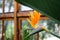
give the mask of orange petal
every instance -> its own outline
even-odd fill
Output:
[[[29,17],[28,21],[33,28],[36,28],[36,26],[35,26],[40,19],[40,16],[39,11],[38,13],[35,9],[33,14],[33,12],[30,12],[30,19]]]
[[[36,19],[35,22],[36,23],[40,20],[40,16],[39,11],[38,13],[35,9],[34,11],[34,18]]]

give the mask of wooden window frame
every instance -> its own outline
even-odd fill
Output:
[[[5,3],[5,0],[3,0],[3,2],[2,3],[3,5],[2,5],[3,13],[0,13],[0,20],[2,20],[2,40],[4,39],[3,34],[4,33],[4,20],[14,20],[14,40],[22,40],[21,31],[22,30],[22,27],[21,27],[22,26],[22,20],[25,20],[26,18],[29,18],[30,15],[30,12],[33,12],[33,10],[32,11],[19,11],[20,8],[20,5],[18,3],[14,1],[14,12],[6,12],[6,13],[4,13],[4,7],[5,7],[4,3]],[[50,19],[47,17],[43,15],[41,15],[41,19]],[[38,35],[36,36],[36,40],[40,40],[38,38],[39,36],[38,32],[36,35]],[[19,31],[17,32],[17,30]],[[18,33],[18,34],[17,33]],[[17,38],[18,37],[18,38]]]

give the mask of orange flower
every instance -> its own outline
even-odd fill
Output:
[[[35,10],[33,11],[35,12],[30,12],[30,19],[29,17],[28,21],[34,29],[35,28],[37,27],[35,26],[40,19],[40,16],[41,14]]]

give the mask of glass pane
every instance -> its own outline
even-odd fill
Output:
[[[0,13],[2,13],[2,0],[0,0]]]
[[[25,11],[34,10],[32,8],[22,5],[21,6],[21,11]]]
[[[4,25],[5,29],[5,34],[4,32],[5,36],[4,34],[4,40],[14,40],[14,24],[13,20],[9,21],[8,20],[4,21],[4,23],[5,27]]]
[[[0,40],[2,39],[2,21],[0,19]]]
[[[5,0],[5,9],[4,7],[5,12],[13,12],[14,10],[14,2],[13,1],[15,0]],[[4,0],[0,0],[0,13],[2,13],[2,1]]]
[[[55,34],[59,36],[60,35],[60,31],[59,27],[60,29],[59,23],[58,25],[55,21],[49,20],[40,20],[40,23],[39,24],[44,26],[50,31]],[[40,37],[39,40],[60,40],[60,39],[49,33],[45,31],[43,31],[39,33]]]
[[[5,0],[5,12],[13,12],[14,11],[13,0]]]

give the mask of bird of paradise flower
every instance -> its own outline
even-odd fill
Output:
[[[42,15],[37,11],[35,10],[32,12],[30,12],[30,17],[27,19],[30,24],[32,27],[33,28],[35,29],[38,28],[36,24],[38,23],[41,18],[40,16]],[[47,31],[48,31],[45,27],[40,25],[39,29],[40,28],[43,29]]]
[[[35,12],[30,12],[30,18],[29,16],[28,21],[33,28],[36,28],[36,26],[35,26],[38,22],[40,19],[41,14],[35,10],[33,11]]]

